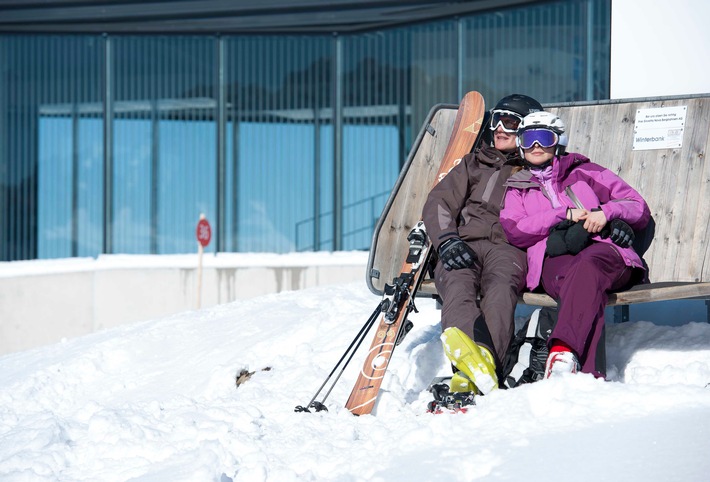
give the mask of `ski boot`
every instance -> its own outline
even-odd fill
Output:
[[[427,412],[435,414],[450,413],[466,413],[469,406],[475,405],[475,387],[471,381],[459,371],[451,377],[438,377],[433,380],[428,389],[434,395],[434,400],[430,401],[427,406]],[[465,391],[456,391],[457,388]]]
[[[441,336],[445,353],[452,364],[474,384],[477,392],[485,395],[498,388],[498,381],[495,363],[493,356],[489,350],[478,345],[459,329],[455,327],[450,327],[445,330]]]

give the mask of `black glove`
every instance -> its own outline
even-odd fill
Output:
[[[579,221],[568,229],[565,238],[567,250],[569,254],[576,255],[590,244],[591,233],[584,228],[584,221]]]
[[[547,241],[546,252],[549,257],[554,257],[567,254],[568,250],[566,243],[566,234],[568,229],[576,223],[570,220],[564,220],[551,228],[549,236]]]
[[[600,233],[600,237],[604,238],[610,238],[613,243],[623,248],[631,247],[636,236],[630,225],[621,219],[614,219],[605,226]]]
[[[454,269],[459,269],[468,268],[472,266],[476,260],[476,256],[472,249],[463,241],[458,236],[447,240],[439,246],[438,252],[440,260],[447,271]]]

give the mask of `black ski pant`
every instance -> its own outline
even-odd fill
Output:
[[[477,261],[472,268],[447,271],[439,261],[435,268],[435,284],[442,301],[442,330],[452,327],[458,327],[478,344],[487,348],[494,354],[498,371],[502,370],[502,363],[514,335],[514,314],[519,295],[525,285],[527,265],[525,252],[508,244],[496,244],[486,239],[467,242],[476,254]]]

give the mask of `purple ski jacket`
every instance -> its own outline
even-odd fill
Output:
[[[625,221],[635,230],[643,229],[650,220],[650,212],[647,204],[640,194],[613,172],[591,161],[579,153],[569,153],[553,159],[550,182],[544,187],[529,170],[520,171],[509,178],[506,183],[505,204],[500,214],[501,223],[510,244],[527,250],[528,269],[527,286],[531,291],[539,285],[548,237],[551,228],[565,219],[567,207],[591,210],[600,207],[608,221],[619,218]],[[611,240],[594,235],[592,241],[612,244],[623,258],[627,266],[643,268],[643,263],[633,248],[621,248],[613,244]],[[554,208],[551,199],[555,194],[561,206]],[[546,191],[550,188],[554,190],[552,194]]]

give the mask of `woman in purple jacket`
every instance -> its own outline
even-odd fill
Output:
[[[546,366],[546,379],[555,374],[579,371],[605,377],[604,311],[609,292],[628,288],[645,278],[645,270],[641,259],[632,247],[634,231],[644,228],[650,219],[649,207],[641,196],[617,175],[580,154],[564,152],[567,142],[564,125],[560,118],[548,112],[536,112],[525,117],[519,128],[517,142],[526,167],[508,179],[505,205],[500,214],[501,223],[510,244],[527,249],[528,271],[526,281],[529,290],[543,290],[559,302],[558,322],[548,341],[550,351]]]

